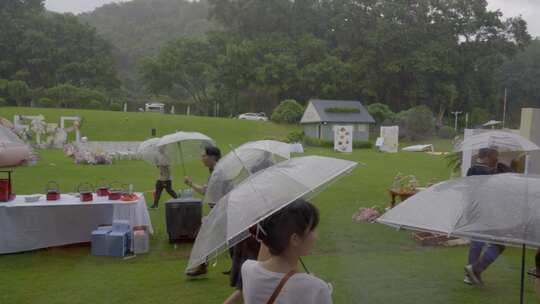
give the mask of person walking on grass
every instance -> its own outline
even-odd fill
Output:
[[[210,176],[221,157],[221,152],[219,148],[212,146],[207,146],[204,148],[204,152],[201,157],[201,160],[204,166],[208,168]],[[201,185],[194,183],[192,178],[187,175],[184,179],[184,183],[193,189],[193,190],[201,195],[205,194],[207,187],[206,183]],[[190,271],[186,274],[189,278],[197,278],[207,274],[208,270],[207,264],[203,263],[194,269]]]
[[[242,266],[243,287],[242,292],[244,303],[249,304],[328,304],[332,303],[330,286],[317,277],[298,271],[300,257],[308,255],[313,247],[317,237],[316,230],[319,220],[318,210],[309,202],[299,199],[261,222],[257,228],[257,238],[269,249],[270,257],[264,261],[247,260]]]
[[[172,197],[176,199],[177,195],[172,188],[172,185],[170,165],[168,163],[167,158],[162,148],[157,151],[159,152],[158,157],[159,159],[157,167],[159,170],[159,176],[157,181],[155,185],[154,200],[153,204],[149,209],[157,209],[161,195],[162,191],[166,190],[168,194]]]
[[[473,240],[470,245],[468,257],[468,263],[465,267],[466,275],[464,279],[464,283],[469,284],[483,285],[482,274],[503,252],[506,246],[487,243]],[[485,148],[480,150],[476,162],[467,172],[467,176],[482,175],[488,175],[511,172],[510,167],[498,162],[498,150],[491,148]]]

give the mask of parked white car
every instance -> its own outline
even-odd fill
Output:
[[[261,121],[268,121],[268,119],[264,113],[243,113],[245,114],[241,114],[237,117],[240,119],[252,120]]]

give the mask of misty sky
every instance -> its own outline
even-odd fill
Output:
[[[501,9],[505,16],[511,16],[522,15],[524,19],[528,22],[529,30],[532,36],[540,36],[540,0],[488,0],[490,9]],[[45,4],[48,9],[59,12],[67,12],[78,13],[92,10],[95,8],[111,2],[121,2],[127,0],[46,0]]]

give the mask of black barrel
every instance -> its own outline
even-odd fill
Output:
[[[174,199],[170,200],[165,203],[166,211],[166,220],[167,232],[169,236],[169,242],[173,243],[185,241],[194,241],[201,225],[202,213],[202,202],[200,199],[192,198],[181,198],[179,199]]]

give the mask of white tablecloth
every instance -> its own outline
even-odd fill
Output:
[[[25,203],[25,196],[19,196],[13,201],[6,203],[0,203],[0,254],[12,253],[77,243],[87,242],[91,241],[91,232],[101,225],[111,225],[114,219],[129,220],[131,226],[146,226],[149,232],[154,233],[146,205],[145,198],[141,193],[137,193],[139,200],[131,202],[115,201],[110,201],[105,197],[97,197],[94,193],[94,201],[81,203],[79,198],[68,194],[62,194],[60,201],[46,201],[45,195],[41,197],[39,201],[34,203]]]

